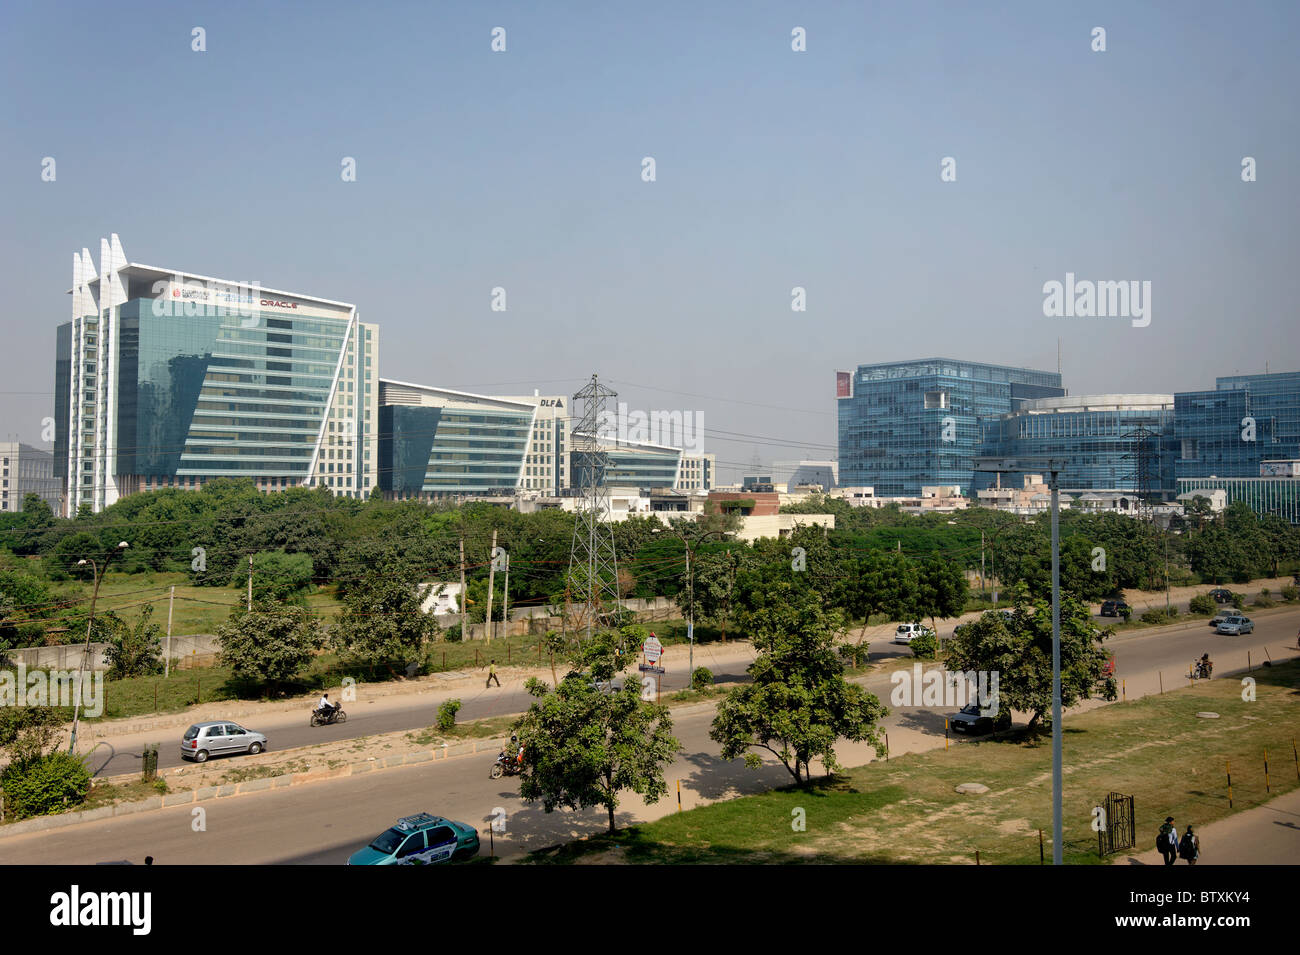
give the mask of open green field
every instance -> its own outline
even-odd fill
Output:
[[[175,586],[172,633],[177,635],[214,633],[217,626],[227,619],[231,610],[245,600],[245,590],[233,587],[200,587],[191,585],[187,573],[154,573],[128,574],[109,572],[101,584],[95,613],[113,610],[128,621],[136,620],[146,602],[154,605],[154,621],[166,630],[169,588]],[[307,596],[308,606],[326,622],[331,622],[342,611],[342,604],[334,597],[332,588],[321,588]],[[93,588],[89,583],[66,581],[49,585],[54,599],[63,601],[84,600],[83,606],[88,607]]]
[[[765,864],[800,863],[959,864],[979,862],[990,864],[1039,864],[1039,829],[1048,861],[1051,857],[1051,736],[1034,739],[1023,734],[874,762],[803,789],[790,787],[679,813],[648,824],[532,854],[535,863]],[[1092,810],[1111,791],[1135,796],[1137,851],[1153,848],[1156,831],[1166,815],[1198,828],[1236,811],[1252,808],[1297,787],[1296,741],[1300,738],[1300,664],[1290,663],[1254,671],[1256,700],[1245,702],[1240,679],[1222,679],[1127,703],[1116,703],[1066,718],[1064,725],[1064,860],[1074,864],[1099,864],[1097,837],[1091,828]],[[980,795],[959,795],[954,788],[965,781],[985,784],[990,790]],[[807,816],[805,832],[791,828],[799,809]],[[1271,792],[1265,788],[1264,751],[1268,751]],[[1231,764],[1233,806],[1229,808],[1226,769]],[[1197,711],[1219,712],[1219,719],[1198,719]]]

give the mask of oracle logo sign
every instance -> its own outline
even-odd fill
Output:
[[[273,307],[293,309],[297,309],[299,304],[290,302],[266,299],[260,299],[260,305],[264,307]]]

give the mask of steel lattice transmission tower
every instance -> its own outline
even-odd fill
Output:
[[[618,606],[618,575],[609,496],[605,478],[609,463],[608,455],[600,440],[599,431],[607,401],[618,394],[600,383],[594,373],[589,384],[573,395],[572,466],[578,473],[578,486],[581,498],[576,518],[566,585],[565,629],[584,630],[589,639],[594,625],[608,618]]]
[[[1131,442],[1132,450],[1124,455],[1124,459],[1133,461],[1133,469],[1125,475],[1131,480],[1137,496],[1139,519],[1148,521],[1153,518],[1152,501],[1155,491],[1155,486],[1159,484],[1158,463],[1159,446],[1152,448],[1153,442],[1158,442],[1160,436],[1158,432],[1141,426],[1123,435],[1123,440]]]

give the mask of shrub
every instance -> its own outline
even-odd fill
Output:
[[[913,637],[910,646],[915,657],[922,659],[932,659],[936,656],[938,645],[935,635],[927,632],[923,632]]]
[[[853,668],[860,668],[867,665],[869,657],[869,648],[867,643],[861,644],[844,644],[839,647],[839,653],[846,666]]]
[[[1295,602],[1300,599],[1300,589],[1293,585],[1284,586],[1280,591],[1280,595],[1285,602]]]
[[[460,624],[458,623],[447,628],[444,632],[444,637],[447,642],[460,642],[462,639],[462,633]]]
[[[90,791],[91,775],[81,759],[69,753],[58,751],[46,755],[27,758],[10,763],[0,775],[0,787],[4,793],[7,812],[19,819],[55,813],[82,804]]]
[[[440,730],[449,731],[455,727],[456,719],[456,714],[462,705],[460,700],[454,699],[446,701],[440,705],[438,710],[437,725]]]
[[[693,672],[691,678],[691,689],[701,690],[711,686],[714,682],[714,678],[712,673],[707,667],[698,667]]]
[[[1146,611],[1142,613],[1140,618],[1143,623],[1151,625],[1156,624],[1160,624],[1176,620],[1179,614],[1175,608],[1171,607],[1167,610],[1160,608]]]
[[[1253,607],[1264,609],[1276,606],[1276,602],[1269,597],[1266,592],[1262,592],[1260,596],[1257,597],[1253,603]]]
[[[1213,616],[1217,611],[1217,607],[1213,599],[1207,594],[1199,594],[1191,599],[1189,606],[1189,612],[1196,614],[1207,616]]]

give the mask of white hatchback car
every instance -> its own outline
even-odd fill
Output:
[[[897,629],[892,642],[903,644],[910,644],[915,637],[922,634],[934,634],[931,629],[919,623],[908,623],[900,625]]]

